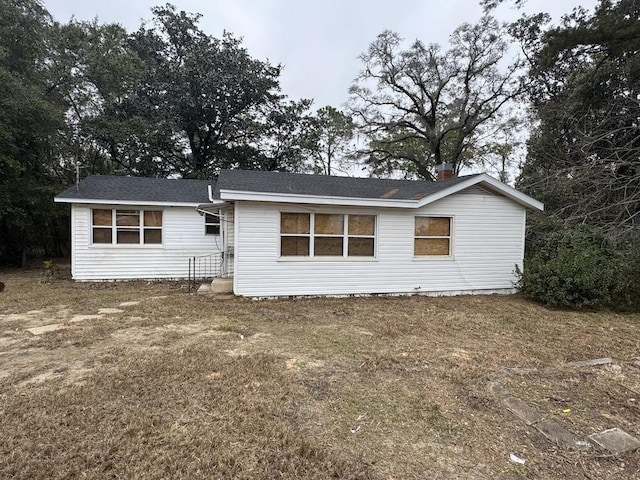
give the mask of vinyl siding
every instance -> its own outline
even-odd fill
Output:
[[[75,280],[117,280],[140,279],[183,278],[188,277],[188,261],[190,257],[212,254],[220,251],[221,241],[219,236],[205,235],[204,220],[193,207],[163,207],[163,245],[138,245],[134,246],[114,245],[91,245],[91,208],[113,208],[113,206],[85,205],[73,204],[71,212],[72,222],[72,275]],[[158,207],[130,206],[123,205],[116,208],[129,209],[158,209]]]
[[[304,207],[279,204],[236,202],[236,251],[235,294],[247,296],[330,295],[354,294],[433,293],[443,294],[507,292],[513,289],[515,264],[522,266],[525,209],[504,197],[478,188],[452,195],[418,210],[392,209],[368,209],[347,207],[313,206]],[[376,246],[377,254],[375,259],[279,259],[279,211],[292,211],[326,213],[376,214],[378,218]],[[445,259],[433,259],[415,258],[413,254],[414,219],[415,215],[444,215],[453,217],[453,257]]]

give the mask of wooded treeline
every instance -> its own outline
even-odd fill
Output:
[[[38,0],[0,0],[0,167],[0,264],[26,264],[29,258],[63,256],[68,252],[68,207],[53,205],[53,196],[75,182],[77,167],[81,178],[93,174],[109,174],[160,177],[215,178],[220,169],[249,169],[328,173],[340,167],[337,156],[354,135],[350,117],[330,106],[312,112],[310,99],[290,100],[280,90],[279,79],[282,67],[252,58],[238,39],[228,32],[218,39],[203,32],[198,25],[199,15],[183,12],[170,5],[152,9],[153,20],[130,33],[118,25],[73,20],[65,24],[56,22]]]
[[[199,15],[182,12],[170,5],[152,9],[151,20],[130,33],[118,25],[76,21],[57,23],[38,0],[0,0],[0,264],[24,264],[29,258],[65,255],[69,236],[67,208],[53,205],[52,196],[75,182],[76,166],[83,177],[92,173],[213,179],[223,167],[331,174],[352,169],[354,164],[376,176],[433,179],[435,164],[450,162],[456,172],[486,170],[546,203],[546,213],[531,216],[528,228],[528,273],[522,277],[522,289],[551,304],[567,303],[589,305],[631,302],[633,281],[640,285],[639,221],[640,209],[640,4],[635,0],[600,0],[593,13],[580,8],[569,13],[554,27],[546,14],[524,15],[512,24],[502,24],[491,16],[501,4],[520,6],[520,0],[482,0],[486,15],[474,24],[463,24],[454,31],[445,45],[404,41],[398,32],[383,31],[360,57],[362,69],[350,88],[348,101],[342,110],[329,106],[314,110],[311,99],[289,99],[280,91],[281,66],[253,58],[238,39],[228,32],[218,39],[200,30]],[[534,286],[552,277],[557,283],[554,294],[536,292]],[[619,281],[621,267],[627,282]]]
[[[528,94],[534,122],[527,147],[527,155],[517,183],[518,187],[545,203],[546,213],[532,215],[529,220],[528,256],[521,284],[525,292],[551,305],[566,306],[608,306],[618,308],[640,308],[640,2],[633,0],[601,0],[592,14],[580,7],[564,17],[560,26],[548,28],[546,15],[524,17],[512,26],[513,33],[519,40],[530,62],[528,73],[531,82]]]

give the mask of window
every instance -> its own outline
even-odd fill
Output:
[[[375,223],[376,217],[372,215],[348,215],[348,256],[368,256],[373,257],[375,248]]]
[[[98,209],[92,209],[92,244],[162,244],[162,211],[140,210]]]
[[[318,214],[302,213],[288,213],[282,212],[281,217],[280,231],[281,237],[281,256],[330,257],[375,257],[375,233],[376,217],[372,215]]]
[[[334,214],[315,214],[314,237],[314,256],[344,256],[344,215]]]
[[[281,213],[281,256],[310,256],[310,222],[311,214],[297,213]]]
[[[220,235],[220,217],[215,215],[206,214],[204,215],[205,225],[205,235]]]
[[[414,247],[414,256],[447,256],[451,255],[451,217],[431,217],[421,216],[415,218]]]

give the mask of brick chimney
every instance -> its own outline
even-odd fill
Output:
[[[441,163],[443,164],[436,165],[437,181],[441,182],[449,180],[454,177],[453,169],[453,165],[450,163]]]

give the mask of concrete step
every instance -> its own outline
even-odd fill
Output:
[[[211,293],[216,294],[228,294],[233,293],[233,278],[217,278],[212,281],[210,288]]]

